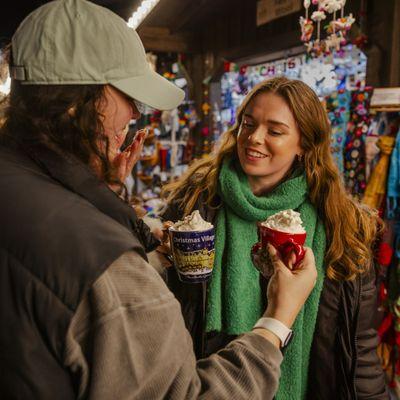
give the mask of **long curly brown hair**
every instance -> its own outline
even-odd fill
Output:
[[[163,193],[168,202],[175,201],[184,209],[186,215],[191,211],[202,192],[207,193],[207,203],[211,206],[216,195],[219,171],[224,158],[235,154],[237,146],[237,136],[244,112],[250,101],[260,93],[271,92],[281,96],[287,103],[293,114],[301,133],[301,146],[304,152],[304,167],[308,183],[310,200],[317,210],[325,225],[327,240],[327,250],[325,256],[328,277],[337,280],[349,280],[369,269],[373,257],[372,248],[378,234],[382,228],[382,223],[376,213],[352,198],[347,194],[330,151],[331,131],[326,112],[314,91],[301,81],[278,77],[261,83],[248,94],[238,110],[234,126],[222,135],[217,152],[194,163],[180,179],[165,186]]]
[[[4,145],[28,152],[36,147],[43,146],[63,156],[73,156],[92,168],[93,172],[102,180],[111,185],[115,185],[121,189],[124,187],[108,157],[109,151],[109,141],[104,132],[102,121],[103,115],[97,110],[104,93],[105,85],[23,85],[18,81],[12,80],[10,94],[3,99],[0,103],[2,117],[0,125],[0,142]],[[9,48],[8,55],[4,58],[3,63],[9,63],[11,56]]]

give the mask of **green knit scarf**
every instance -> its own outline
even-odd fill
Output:
[[[260,292],[259,273],[253,265],[250,256],[251,246],[258,241],[256,223],[278,212],[287,209],[294,209],[301,213],[301,217],[307,233],[306,245],[314,250],[318,275],[317,282],[313,291],[297,318],[293,326],[294,336],[285,354],[281,370],[280,384],[276,399],[281,400],[304,399],[306,395],[309,359],[325,272],[323,262],[325,251],[325,232],[322,222],[318,219],[316,210],[308,199],[306,179],[304,175],[294,176],[282,183],[269,194],[258,197],[253,194],[249,186],[248,181],[238,162],[229,158],[224,160],[219,177],[219,191],[223,206],[218,212],[216,222],[216,251],[213,277],[209,287],[206,322],[206,331],[220,331],[236,335],[251,330],[255,323],[264,314],[263,298],[267,294]]]

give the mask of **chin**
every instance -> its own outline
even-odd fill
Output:
[[[267,166],[260,166],[250,165],[247,163],[240,162],[242,169],[246,175],[253,176],[263,176],[268,175],[272,172],[269,171],[270,168]]]

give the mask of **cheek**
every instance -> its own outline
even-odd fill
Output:
[[[131,114],[129,106],[121,105],[117,108],[116,107],[106,109],[103,113],[104,117],[103,122],[104,131],[107,136],[111,136],[116,134],[120,130],[127,124],[129,123],[131,118]]]
[[[237,149],[238,151],[243,150],[247,141],[247,135],[246,137],[243,133],[239,133],[237,137],[237,145],[236,143]]]
[[[300,152],[300,145],[299,141],[297,137],[283,137],[281,138],[276,138],[270,141],[267,146],[274,152],[281,155],[285,155],[288,157],[294,156]]]

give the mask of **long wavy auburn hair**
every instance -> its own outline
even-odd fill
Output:
[[[244,112],[250,101],[260,93],[272,92],[282,97],[287,103],[293,114],[301,133],[301,146],[304,152],[304,167],[308,184],[310,201],[316,208],[325,226],[327,242],[325,257],[328,277],[335,280],[351,280],[371,267],[373,256],[373,245],[382,228],[382,223],[376,212],[361,204],[346,193],[345,189],[330,151],[331,133],[330,124],[323,106],[313,90],[301,81],[278,77],[260,83],[247,95],[237,112],[236,121],[232,128],[222,135],[216,152],[203,159],[196,161],[180,179],[165,186],[163,193],[168,202],[176,201],[184,210],[186,214],[190,213],[201,193],[207,192],[207,204],[211,207],[216,194],[219,172],[223,159],[228,156],[236,154],[238,133]]]
[[[98,111],[99,105],[104,99],[105,85],[22,85],[19,81],[12,80],[10,94],[0,101],[0,144],[19,149],[28,153],[38,147],[42,147],[64,156],[74,156],[86,165],[90,166],[99,178],[108,184],[117,186],[122,191],[125,185],[119,180],[116,172],[107,155],[109,151],[109,140],[104,133],[103,122],[103,115]],[[11,49],[7,47],[1,68],[11,64]]]

